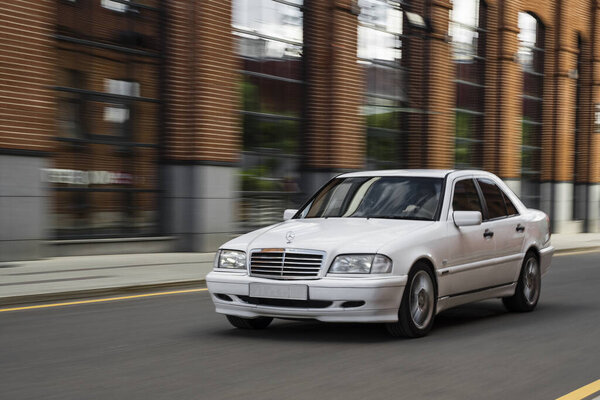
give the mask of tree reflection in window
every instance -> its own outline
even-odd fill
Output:
[[[297,180],[299,162],[298,146],[302,103],[302,72],[303,18],[301,8],[302,2],[295,1],[281,2],[274,0],[233,0],[233,30],[237,43],[237,51],[242,63],[240,93],[242,100],[243,153],[242,158],[242,190],[247,191],[267,190],[272,191],[282,191],[286,180]]]
[[[406,142],[402,129],[404,117],[409,110],[405,82],[405,71],[402,64],[403,39],[403,21],[402,2],[390,0],[359,0],[358,4],[360,8],[358,32],[358,62],[363,68],[366,91],[362,111],[367,129],[366,135],[367,153],[367,168],[394,168],[403,166],[405,159],[403,152]]]

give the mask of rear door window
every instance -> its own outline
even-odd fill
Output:
[[[505,204],[503,195],[501,191],[493,181],[487,178],[478,178],[477,180],[487,206],[488,215],[487,219],[494,219],[506,217],[508,215]]]
[[[519,213],[513,203],[509,198],[503,190],[502,192],[503,196],[506,206],[508,215],[511,216],[518,215]]]

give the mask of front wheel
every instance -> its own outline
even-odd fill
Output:
[[[386,327],[389,333],[395,337],[408,337],[413,338],[425,336],[432,329],[435,314],[436,302],[436,295],[434,281],[430,268],[424,263],[418,263],[411,271],[403,296],[401,305],[398,313],[399,321],[392,323],[387,323]]]
[[[528,252],[524,259],[519,278],[514,295],[510,297],[506,297],[502,299],[504,305],[509,311],[520,312],[528,312],[534,310],[538,302],[541,290],[541,276],[539,264],[537,257],[533,252]]]
[[[253,319],[244,318],[230,315],[226,315],[226,317],[231,324],[235,327],[241,329],[263,329],[269,326],[273,319],[274,318],[268,317],[260,317]]]

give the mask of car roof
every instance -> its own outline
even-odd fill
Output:
[[[363,171],[345,173],[339,176],[341,178],[355,177],[388,176],[404,176],[427,177],[438,177],[442,178],[454,170],[445,170],[423,169],[398,169],[396,170],[385,170]]]
[[[450,174],[459,176],[476,174],[481,175],[492,175],[491,173],[481,170],[464,170],[442,169],[399,169],[395,170],[384,170],[362,171],[346,173],[339,175],[340,178],[359,177],[391,176],[404,176],[427,177],[443,178]]]

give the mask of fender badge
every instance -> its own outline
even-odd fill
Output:
[[[286,240],[288,244],[292,242],[294,240],[295,236],[294,232],[292,231],[288,231],[286,234]]]

